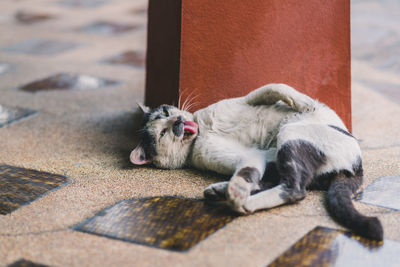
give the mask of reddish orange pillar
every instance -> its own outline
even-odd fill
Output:
[[[225,98],[241,96],[265,84],[276,82],[288,84],[335,109],[350,129],[351,127],[350,18],[350,0],[333,0],[329,1],[311,0],[304,1],[292,0],[227,0],[223,1],[207,0],[149,0],[149,21],[146,90],[146,104],[154,107],[163,103],[174,104],[182,103],[189,98],[194,101],[193,111]]]

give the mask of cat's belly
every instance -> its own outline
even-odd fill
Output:
[[[195,113],[195,121],[199,124],[200,134],[214,134],[237,142],[249,147],[256,147],[262,149],[266,149],[274,145],[280,124],[284,119],[293,114],[290,110],[279,105],[265,106],[267,105],[255,106],[226,103],[223,105],[210,106],[210,107]]]

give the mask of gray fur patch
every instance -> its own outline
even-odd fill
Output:
[[[261,175],[259,171],[255,168],[251,167],[245,167],[240,170],[237,175],[241,177],[246,181],[249,183],[257,183],[260,181]]]

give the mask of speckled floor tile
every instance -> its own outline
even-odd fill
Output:
[[[125,24],[115,23],[103,21],[99,21],[94,23],[93,23],[83,27],[80,30],[88,33],[106,35],[112,35],[121,34],[135,29],[139,27],[137,25]]]
[[[20,90],[31,92],[45,91],[54,90],[89,90],[96,89],[108,86],[115,86],[121,82],[96,77],[89,75],[80,74],[60,73],[42,80],[36,81],[20,87]]]
[[[18,11],[15,15],[16,20],[21,23],[26,24],[31,24],[39,22],[48,20],[53,18],[55,17],[51,15],[46,13],[37,13],[26,11]]]
[[[141,52],[133,51],[128,51],[121,54],[108,59],[104,62],[106,62],[110,64],[118,64],[127,65],[135,67],[139,67],[141,68],[145,67],[145,62],[146,60],[145,53]]]
[[[181,251],[187,250],[234,219],[235,215],[228,211],[223,207],[216,207],[207,205],[203,201],[173,197],[153,197],[144,199],[134,199],[122,201],[100,212],[93,217],[82,223],[74,227],[75,230],[99,235],[145,245],[172,250]]]
[[[17,53],[27,54],[40,55],[54,55],[76,48],[81,45],[71,42],[66,42],[36,38],[32,38],[19,43],[4,47],[2,50],[6,52]]]
[[[382,242],[372,241],[351,235],[350,233],[323,227],[316,227],[297,242],[268,266],[273,267],[277,266],[284,267],[290,267],[294,266],[298,267],[315,266],[350,266],[354,267],[359,266],[398,266],[398,256],[400,252],[400,243],[386,239]]]
[[[13,263],[8,265],[7,267],[47,267],[47,265],[46,265],[35,263],[31,261],[23,259],[21,259]]]
[[[23,119],[27,118],[37,113],[37,111],[15,107],[10,107],[2,105],[0,105],[0,128]]]
[[[369,185],[361,192],[356,195],[354,198],[364,203],[378,206],[395,210],[400,211],[400,176],[388,176],[386,177],[381,177],[377,179]]]
[[[61,3],[59,4],[72,7],[86,7],[84,8],[96,7],[100,6],[110,1],[108,0],[63,0],[59,2]]]
[[[3,215],[10,213],[18,208],[31,202],[58,187],[68,182],[68,178],[64,176],[22,168],[1,164],[0,165],[0,214]]]

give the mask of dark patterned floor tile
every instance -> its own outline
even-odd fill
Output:
[[[138,25],[122,24],[103,21],[99,21],[94,23],[93,23],[83,27],[79,30],[89,33],[105,35],[112,35],[121,34],[138,28]]]
[[[6,52],[19,53],[38,55],[55,55],[59,53],[63,52],[79,47],[80,45],[76,43],[56,41],[52,40],[48,40],[36,38],[32,38],[16,44],[9,46],[3,48],[2,50]]]
[[[7,63],[1,63],[0,61],[0,75],[1,75],[7,72],[11,69],[11,65]]]
[[[54,90],[89,90],[96,89],[108,86],[114,86],[120,84],[120,82],[96,77],[89,75],[79,74],[61,73],[49,77],[42,80],[36,81],[20,87],[20,90],[31,92],[45,91]]]
[[[54,18],[52,15],[44,13],[35,13],[27,11],[18,11],[15,15],[16,20],[20,22],[20,23],[29,24],[35,23],[47,20]]]
[[[68,178],[64,176],[22,168],[1,164],[0,165],[0,214],[3,215],[10,213],[23,205],[29,204],[29,203],[58,187],[67,183],[68,182]]]
[[[33,115],[38,113],[37,111],[15,107],[10,107],[2,105],[0,105],[0,128],[1,128],[10,124],[14,122],[16,122],[20,120],[25,119]]]
[[[187,250],[233,220],[236,216],[222,207],[209,206],[202,201],[175,197],[153,197],[144,199],[134,199],[122,201],[98,213],[93,217],[73,228],[76,230],[130,242],[166,249],[178,251],[182,251]]]
[[[139,7],[131,9],[130,13],[134,15],[147,15],[148,11],[148,7],[147,6],[145,7]]]
[[[67,6],[74,7],[82,7],[86,8],[97,7],[109,2],[109,0],[64,0],[60,1],[60,4]]]
[[[315,266],[349,266],[353,267],[362,266],[398,266],[398,256],[400,253],[400,243],[386,239],[382,242],[373,241],[355,236],[351,235],[350,233],[322,227],[316,227],[297,242],[268,266],[273,267],[277,266],[282,267],[290,267],[294,266],[298,267]]]
[[[7,266],[8,267],[47,267],[47,265],[46,265],[35,263],[34,262],[23,259],[21,259]]]
[[[354,198],[364,203],[400,211],[400,176],[388,176],[386,177],[381,177],[377,179],[369,185],[361,192],[356,195]]]
[[[144,52],[128,51],[118,55],[104,61],[110,64],[119,64],[126,65],[143,68],[145,65],[146,58]]]

